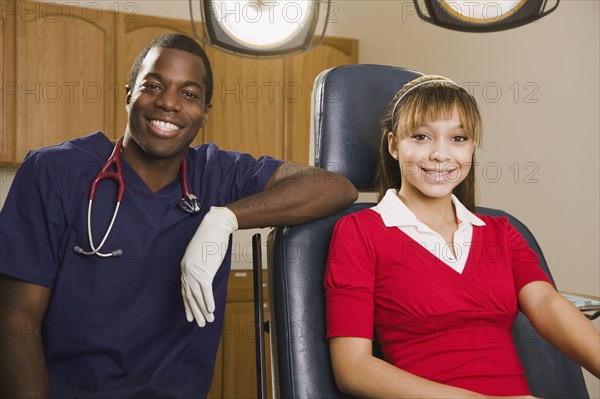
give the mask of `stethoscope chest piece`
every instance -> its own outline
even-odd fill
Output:
[[[196,196],[193,194],[189,193],[184,195],[179,202],[179,207],[184,211],[189,214],[194,214],[199,213],[201,208]]]

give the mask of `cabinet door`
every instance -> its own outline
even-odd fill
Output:
[[[284,105],[286,117],[285,134],[285,159],[291,161],[305,164],[309,162],[309,150],[311,115],[311,98],[314,80],[320,72],[338,65],[358,63],[358,40],[352,39],[325,37],[321,45],[310,51],[290,57],[285,60],[286,81],[288,82],[288,88]],[[327,93],[334,97],[336,93]]]
[[[208,47],[206,50],[212,65],[214,80],[214,91],[211,110],[205,128],[207,141],[214,142],[222,149],[246,152],[255,156],[268,155],[280,158],[284,157],[283,128],[283,98],[284,76],[282,59],[268,60],[257,60],[236,56]]]
[[[163,34],[177,32],[193,37],[191,21],[133,14],[120,14],[120,22],[117,33],[117,86],[119,87],[116,120],[117,131],[119,136],[123,135],[127,124],[127,114],[125,106],[126,91],[125,86],[128,82],[129,73],[135,59],[141,50],[154,39],[158,36]],[[204,134],[201,130],[193,143],[199,144],[204,142]],[[198,24],[196,29],[200,31],[202,25]]]
[[[5,141],[9,147],[4,161],[20,161],[28,150],[55,144],[99,130],[112,137],[114,116],[114,44],[115,22],[114,13],[104,10],[92,10],[54,3],[16,2],[13,37],[3,37],[3,47],[14,48],[14,58],[2,59],[8,71],[13,71],[14,81],[3,81],[3,96],[14,105],[15,121],[11,131],[3,130],[2,135],[13,135],[13,139]]]
[[[253,271],[232,271],[228,282],[227,305],[222,335],[211,390],[208,395],[208,399],[226,398],[230,399],[241,398],[248,399],[257,397],[256,372],[255,328],[253,304]],[[267,333],[265,338],[267,394],[268,398],[272,398],[272,390],[269,341]],[[268,294],[267,279],[267,273],[263,270],[263,297],[265,302]],[[265,321],[268,317],[268,308],[264,303]]]
[[[0,103],[0,163],[11,163],[16,162],[15,130],[16,122],[16,98],[15,94],[9,95],[10,91],[16,91],[16,64],[15,60],[16,54],[16,18],[15,14],[17,5],[15,1],[8,0],[4,2],[0,2],[0,19],[1,23],[0,28],[0,92],[2,96],[2,100]]]
[[[255,329],[253,303],[249,302],[228,303],[224,324],[222,340],[223,354],[222,398],[253,398],[257,397],[256,372]],[[267,361],[266,373],[267,377],[267,396],[271,397],[271,386],[270,365]],[[266,358],[269,359],[268,340],[266,336],[265,340],[266,352]],[[265,303],[265,312],[267,312]]]

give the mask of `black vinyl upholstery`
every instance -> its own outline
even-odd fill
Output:
[[[274,386],[279,398],[294,399],[344,398],[343,394],[338,391],[332,373],[327,342],[325,338],[326,320],[323,281],[330,240],[335,223],[343,216],[374,205],[373,203],[356,203],[347,209],[325,218],[299,226],[277,228],[269,237],[270,334],[273,360]],[[406,82],[417,76],[416,72],[393,67],[369,65],[355,65],[334,68],[320,75],[316,80],[314,109],[316,140],[316,165],[343,173],[359,188],[371,187],[376,166],[379,116],[395,92]],[[537,334],[524,316],[520,313],[515,323],[514,337],[533,395],[547,399],[589,398],[580,367],[556,350]],[[503,211],[487,208],[477,208],[478,213],[496,216],[506,216],[521,233],[539,256],[542,268],[552,278],[541,250],[532,233],[520,221]],[[329,83],[340,96],[334,101],[325,101],[328,97],[320,95]],[[345,105],[340,102],[351,102]]]
[[[357,189],[367,191],[372,187],[377,163],[379,142],[379,119],[393,96],[403,85],[421,75],[417,72],[400,68],[375,65],[345,65],[322,72],[316,79],[313,92],[314,101],[313,108],[313,126],[315,141],[315,151],[314,162],[316,166],[339,173],[349,178]]]

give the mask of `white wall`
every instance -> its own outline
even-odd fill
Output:
[[[484,145],[478,154],[481,205],[504,209],[525,222],[534,233],[543,249],[559,289],[600,296],[600,197],[599,165],[600,107],[600,2],[585,0],[563,0],[555,12],[540,21],[508,31],[484,34],[454,32],[424,23],[415,15],[412,1],[334,0],[334,14],[327,34],[359,39],[360,62],[394,65],[447,76],[472,89],[480,105],[485,124]],[[78,0],[80,6],[109,8],[114,10],[188,19],[188,0],[100,1]],[[0,177],[0,202],[6,193],[12,172],[10,168]],[[592,398],[600,398],[600,386],[597,379],[587,377]]]

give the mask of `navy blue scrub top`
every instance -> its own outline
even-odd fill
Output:
[[[52,398],[201,398],[206,396],[210,386],[223,323],[227,282],[231,260],[231,247],[213,283],[216,306],[215,321],[202,328],[186,321],[181,295],[180,262],[190,239],[211,206],[221,206],[262,191],[267,181],[281,161],[266,157],[255,159],[249,155],[219,150],[213,143],[190,148],[187,157],[189,190],[198,197],[202,208],[200,214],[188,215],[177,206],[183,192],[179,178],[154,194],[134,171],[135,165],[122,164],[126,187],[123,201],[110,235],[101,252],[123,249],[122,257],[105,258],[78,255],[72,250],[76,244],[89,251],[87,232],[87,209],[90,182],[111,154],[113,146],[107,137],[98,132],[63,144],[30,152],[18,170],[0,216],[0,273],[51,288],[53,292],[43,325],[44,350],[49,373]],[[92,221],[94,243],[98,245],[110,221],[116,201],[117,185],[110,180],[99,183],[93,208]]]

